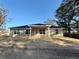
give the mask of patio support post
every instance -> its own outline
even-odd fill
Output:
[[[48,37],[50,37],[50,28],[48,26]]]
[[[31,35],[31,26],[30,28],[30,37]]]

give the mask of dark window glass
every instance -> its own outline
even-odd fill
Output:
[[[14,33],[15,34],[17,34],[15,30]]]
[[[13,34],[19,34],[21,33],[17,30],[13,32],[15,33]]]
[[[30,30],[27,29],[26,32],[26,34],[30,34]]]
[[[40,34],[45,34],[45,30],[40,30]]]
[[[56,34],[58,34],[58,29],[56,29]]]

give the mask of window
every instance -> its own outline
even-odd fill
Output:
[[[26,34],[30,34],[30,30],[27,29],[26,32]]]
[[[17,34],[15,30],[14,33],[15,34]]]
[[[58,29],[54,30],[56,31],[56,34],[58,34]]]
[[[40,34],[45,34],[45,30],[40,30]]]
[[[15,33],[13,34],[19,34],[21,33],[17,30],[13,32]]]

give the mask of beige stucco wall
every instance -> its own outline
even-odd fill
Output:
[[[40,34],[41,36],[40,32],[40,29],[42,29],[42,28],[38,29],[33,29],[35,28],[31,29],[31,35],[32,35]],[[48,31],[47,28],[43,28],[45,31],[45,34],[42,35],[48,35]]]
[[[26,35],[26,29],[22,29],[22,30],[10,30],[10,35],[14,35],[14,32],[16,31],[21,33],[16,35]]]
[[[47,27],[48,28],[32,28],[31,30],[31,35],[33,35],[40,34],[41,36],[40,31],[40,29],[44,29],[45,30],[45,34],[42,35],[45,35],[50,36],[57,35],[62,36],[63,34],[63,29],[58,29],[58,34],[56,34],[56,29],[58,28],[53,28],[51,29]],[[22,29],[24,30],[19,30],[21,36],[22,35],[27,35],[26,33],[26,29]],[[14,35],[14,31],[16,30],[10,30],[10,35]],[[17,29],[16,31],[18,31]],[[30,35],[29,33],[28,36],[29,35]]]
[[[61,36],[63,36],[63,29],[59,28],[53,28],[54,29],[50,29],[50,35],[52,36],[56,35]],[[56,29],[58,30],[58,34],[56,34]]]

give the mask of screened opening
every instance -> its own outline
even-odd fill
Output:
[[[40,30],[40,34],[45,34],[45,30]]]
[[[20,34],[20,32],[18,31],[14,31],[14,34]]]
[[[26,34],[30,34],[30,30],[28,28],[26,31]]]
[[[14,33],[15,34],[17,34],[15,30]]]
[[[56,34],[58,34],[58,29],[54,30],[56,31]]]

